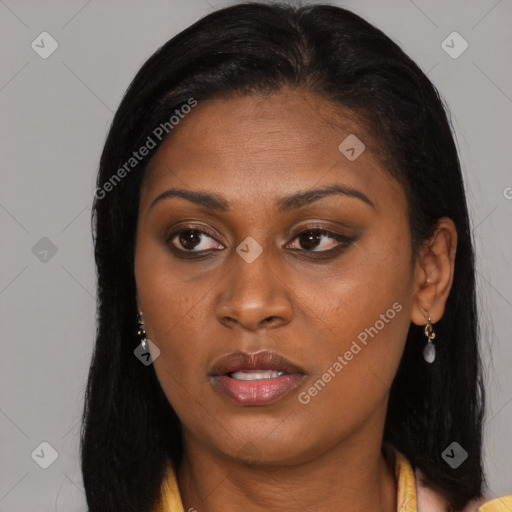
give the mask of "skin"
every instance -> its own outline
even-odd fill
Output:
[[[138,311],[143,312],[147,336],[162,351],[153,364],[159,380],[182,425],[185,454],[177,476],[184,508],[210,512],[226,509],[251,511],[342,510],[396,511],[396,481],[380,450],[390,387],[403,351],[410,322],[424,326],[430,312],[434,324],[441,318],[452,283],[457,236],[453,221],[442,217],[431,240],[422,249],[418,260],[413,262],[404,191],[379,163],[377,147],[356,117],[310,92],[285,90],[268,96],[249,96],[203,101],[177,125],[151,161],[142,185],[135,256]],[[264,349],[277,352],[307,372],[300,386],[276,402],[262,406],[244,406],[231,402],[216,390],[207,375],[213,361],[234,351],[256,352]],[[300,393],[308,390],[366,328],[372,326],[397,302],[403,307],[307,405],[297,400]],[[330,195],[292,211],[279,212],[275,203],[280,196],[336,183],[362,191],[374,203],[373,207],[356,197]],[[229,211],[217,212],[180,198],[168,198],[149,208],[158,194],[175,187],[218,194],[230,203]],[[317,260],[313,256],[341,244],[327,234],[312,242],[299,231],[319,225],[330,232],[353,238],[339,253]],[[357,160],[349,161],[337,147],[352,132],[367,146]],[[258,258],[248,264],[235,250],[250,235],[264,249]],[[183,227],[208,230],[191,245],[181,245],[179,235],[167,241],[167,235]],[[170,247],[193,250],[220,249],[201,259],[179,259]]]

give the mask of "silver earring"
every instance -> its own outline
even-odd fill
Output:
[[[432,324],[430,315],[429,313],[428,321],[424,328],[424,333],[426,337],[427,335],[428,340],[423,350],[423,356],[426,362],[433,363],[435,359],[436,355],[435,347],[432,341],[436,336],[435,332],[433,330],[433,324]]]
[[[146,349],[146,333],[144,328],[143,319],[143,314],[138,312],[137,316],[138,326],[139,328],[137,333],[140,338],[140,341],[142,346],[145,351]]]

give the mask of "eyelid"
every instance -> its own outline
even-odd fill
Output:
[[[303,234],[312,231],[317,231],[321,232],[321,236],[326,236],[338,242],[336,246],[327,250],[317,251],[302,249],[288,249],[294,252],[300,252],[308,254],[325,255],[338,251],[349,245],[354,241],[354,237],[332,231],[328,226],[318,222],[314,223],[305,226],[294,234],[288,241],[285,246],[297,239]],[[217,235],[210,232],[210,230],[204,227],[185,225],[172,230],[170,234],[166,235],[165,239],[167,244],[175,237],[183,232],[191,231],[195,231],[202,235],[206,235],[220,244],[224,246],[223,242],[219,241]],[[208,249],[199,251],[182,249],[172,244],[172,248],[177,251],[184,254],[198,254],[198,255],[210,253],[214,251],[218,251],[223,249]]]
[[[312,231],[316,231],[320,233],[320,236],[325,236],[334,240],[338,243],[336,246],[330,249],[320,251],[316,251],[303,249],[289,249],[295,252],[301,252],[311,254],[325,255],[336,252],[345,247],[355,240],[354,237],[335,232],[325,226],[319,225],[312,225],[304,228],[297,232],[286,245],[291,243],[305,233]]]
[[[184,232],[191,231],[195,231],[201,235],[206,235],[213,240],[219,244],[224,245],[223,242],[219,241],[217,235],[212,233],[208,230],[202,227],[188,226],[183,226],[172,230],[169,234],[165,236],[165,242],[170,243],[173,238],[180,234]],[[199,254],[221,249],[208,249],[203,251],[185,250],[173,245],[173,248],[180,252],[192,254],[195,253]]]
[[[201,224],[197,225],[187,224],[179,224],[176,226],[174,226],[166,232],[165,237],[166,241],[178,234],[184,231],[195,231],[205,234],[214,239],[220,243],[224,243],[222,241],[223,237],[214,230],[208,227]]]

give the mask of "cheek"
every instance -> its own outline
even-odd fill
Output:
[[[389,234],[379,234],[385,231],[377,226],[365,239],[357,242],[333,264],[314,272],[304,272],[297,284],[300,298],[307,298],[308,307],[314,311],[316,317],[325,321],[325,326],[338,333],[344,333],[343,338],[355,336],[364,329],[373,325],[387,310],[392,320],[381,330],[392,333],[396,324],[405,324],[408,328],[409,320],[404,312],[409,306],[412,300],[414,270],[410,260],[409,238],[399,234],[399,229]],[[402,311],[398,315],[392,307],[395,302],[400,303]]]
[[[160,350],[160,356],[155,361],[155,369],[159,372],[171,374],[182,380],[182,374],[190,365],[190,343],[199,338],[196,331],[201,328],[197,320],[197,308],[205,294],[206,288],[191,285],[184,282],[183,273],[172,260],[166,248],[148,236],[141,235],[137,243],[135,255],[135,275],[138,292],[144,314],[146,325],[146,335]]]
[[[187,417],[190,411],[197,409],[194,404],[198,402],[206,402],[204,395],[206,377],[206,362],[209,352],[212,348],[208,341],[208,336],[204,334],[205,328],[200,319],[202,315],[197,311],[201,306],[201,298],[205,301],[204,294],[190,294],[190,287],[182,290],[180,294],[168,293],[165,284],[165,280],[160,280],[161,290],[157,303],[148,305],[151,310],[151,317],[148,317],[148,325],[152,326],[147,332],[149,338],[160,348],[160,356],[154,362],[154,366],[157,377],[167,398],[180,417]]]
[[[176,261],[165,244],[152,237],[143,233],[137,242],[135,254],[135,275],[137,288],[149,329],[148,334],[152,335],[155,343],[163,343],[172,337],[174,330],[185,326],[193,325],[198,305],[211,287],[216,283],[212,280],[211,284],[202,280],[200,286],[189,272],[187,265]]]
[[[179,286],[175,279],[160,275],[158,279],[154,281],[154,286],[150,286],[151,282],[146,280],[146,286],[152,291],[146,296],[145,307],[147,311],[145,317],[147,325],[146,334],[159,348],[162,356],[155,361],[156,369],[165,364],[165,369],[180,378],[187,376],[187,371],[200,364],[203,355],[208,349],[208,327],[205,323],[211,322],[203,312],[201,308],[208,302],[208,292],[206,287],[194,285],[183,285]]]
[[[356,246],[340,260],[340,264],[329,274],[304,277],[301,282],[302,296],[308,296],[307,308],[314,312],[313,319],[321,319],[318,324],[325,335],[315,343],[315,377],[320,380],[327,371],[324,380],[330,381],[318,402],[326,404],[332,400],[345,402],[356,409],[367,407],[388,391],[397,369],[410,324],[413,270],[410,261],[409,237],[396,237],[381,237]],[[330,378],[328,373],[335,374],[337,378]]]

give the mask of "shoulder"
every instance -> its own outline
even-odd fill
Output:
[[[423,512],[434,512],[446,510],[447,502],[444,497],[429,487],[424,485],[421,470],[415,469],[415,476],[417,491],[418,511]],[[485,495],[482,498],[469,502],[462,512],[512,512],[512,495],[507,495],[492,499]]]
[[[159,501],[156,507],[153,508],[151,512],[184,512],[183,506],[177,481],[177,476],[176,471],[170,460],[167,461],[166,473],[161,486],[161,493]]]
[[[479,512],[512,512],[512,495],[507,495],[497,498],[493,499],[482,504],[477,510]]]
[[[442,494],[424,484],[423,474],[419,468],[413,468],[407,458],[398,450],[393,446],[385,443],[384,447],[386,456],[391,465],[395,467],[395,471],[398,487],[397,491],[398,505],[398,509],[416,512],[442,512],[448,510],[448,502]],[[492,497],[485,493],[482,497],[467,504],[462,512],[512,512],[512,494],[499,497]]]

